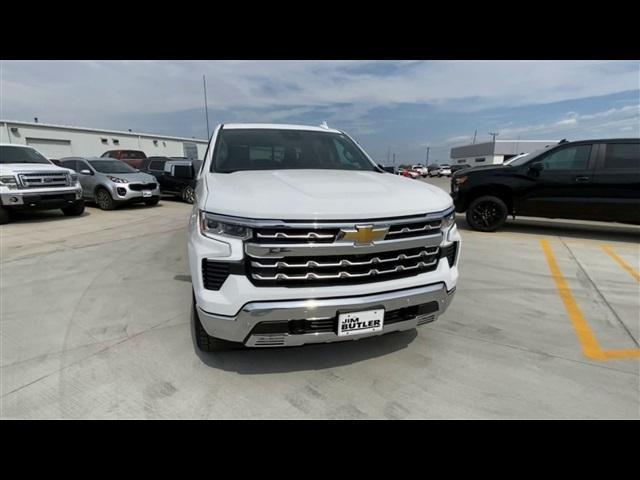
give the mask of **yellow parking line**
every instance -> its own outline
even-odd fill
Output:
[[[585,356],[592,359],[603,360],[606,358],[575,300],[568,285],[561,272],[554,257],[553,252],[547,240],[540,240],[540,243],[556,286],[559,295],[564,304],[565,308],[573,326]]]
[[[621,258],[608,246],[608,245],[604,244],[600,246],[604,251],[606,253],[617,263],[626,271],[637,281],[640,282],[640,274],[633,268],[629,265]]]
[[[628,350],[607,350],[603,352],[607,360],[608,359],[621,359],[636,358],[640,358],[640,349],[630,349]]]
[[[582,348],[583,354],[588,358],[596,360],[627,359],[636,358],[640,358],[640,349],[612,350],[603,350],[600,346],[584,317],[574,298],[568,285],[560,270],[556,261],[552,250],[547,240],[539,240],[556,286],[559,295],[564,304],[565,308],[570,319]]]

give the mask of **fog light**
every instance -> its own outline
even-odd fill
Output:
[[[10,198],[10,201],[14,203],[16,203],[20,200],[16,197],[14,196]]]
[[[125,196],[126,194],[126,189],[121,187],[118,187],[117,190],[118,195],[121,196]]]

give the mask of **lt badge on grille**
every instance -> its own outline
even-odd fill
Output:
[[[373,225],[356,225],[354,229],[341,229],[337,237],[337,241],[352,241],[356,246],[371,245],[376,240],[380,240],[384,239],[390,227],[378,227],[374,228]]]

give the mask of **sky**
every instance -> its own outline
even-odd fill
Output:
[[[489,132],[498,132],[498,140],[535,139],[548,140],[620,137],[640,137],[640,62],[636,61],[0,61],[0,119],[29,121],[38,116],[39,122],[200,138],[207,138],[202,76],[206,75],[210,131],[219,123],[245,122],[291,123],[317,125],[325,121],[331,127],[347,131],[379,163],[390,164],[395,153],[396,164],[424,163],[429,146],[429,162],[447,161],[451,147],[471,143],[476,132],[476,142],[490,141]]]

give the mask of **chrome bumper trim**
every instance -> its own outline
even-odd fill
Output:
[[[246,304],[236,316],[224,316],[206,312],[197,306],[197,311],[200,321],[209,335],[230,341],[241,342],[248,346],[264,347],[269,346],[291,346],[309,343],[322,343],[356,339],[379,335],[395,331],[411,329],[425,322],[420,317],[383,326],[383,331],[352,337],[338,337],[335,333],[321,332],[296,335],[285,334],[271,335],[250,335],[255,326],[262,322],[304,319],[334,318],[341,311],[363,310],[382,307],[387,311],[438,301],[438,312],[433,313],[433,320],[448,308],[456,289],[447,292],[444,282],[419,287],[363,296],[282,301],[254,302]]]

